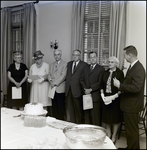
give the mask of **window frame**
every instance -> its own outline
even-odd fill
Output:
[[[11,13],[11,30],[12,28],[11,32],[12,38],[11,37],[12,45],[12,52],[15,51],[19,51],[23,52],[23,19],[24,21],[23,16],[24,12],[23,10],[23,6],[18,6],[20,7],[16,7],[12,8]],[[15,31],[17,31],[16,35],[15,32]],[[13,19],[14,17],[15,21]]]

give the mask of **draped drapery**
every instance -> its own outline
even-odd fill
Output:
[[[12,11],[13,7],[6,7],[1,10],[1,51],[1,89],[3,93],[3,95],[7,94],[8,79],[7,74],[7,70],[9,66],[13,61],[13,57],[12,40],[12,23],[11,19]],[[32,57],[33,53],[36,49],[36,11],[34,5],[35,4],[31,2],[31,3],[22,4],[24,12],[23,25],[23,63],[25,63],[26,64],[28,68],[32,65]]]
[[[113,1],[111,2],[110,19],[110,23],[109,40],[109,55],[111,56],[115,56],[119,59],[120,65],[119,63],[119,68],[122,69],[124,59],[123,50],[124,46],[125,48],[126,38],[126,12],[125,1]]]
[[[83,36],[84,20],[84,15],[85,5],[85,1],[73,1],[72,16],[72,21],[71,36],[71,51],[75,50],[76,49],[82,50],[81,51],[83,54]]]
[[[1,89],[4,95],[7,93],[8,78],[7,77],[7,69],[12,61],[12,51],[11,34],[11,8],[7,7],[6,7],[1,10]]]
[[[36,51],[36,12],[35,8],[34,3],[27,3],[23,5],[24,10],[24,14],[23,29],[23,44],[24,42],[23,47],[24,50],[23,55],[24,63],[26,64],[29,69],[32,64],[32,60],[33,52]]]

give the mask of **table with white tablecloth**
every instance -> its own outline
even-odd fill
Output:
[[[64,134],[62,129],[58,129],[50,126],[47,124],[43,127],[28,127],[24,126],[24,117],[20,116],[16,117],[13,117],[18,115],[22,112],[14,109],[10,109],[2,107],[1,110],[1,149],[42,149],[40,148],[47,149],[69,149],[69,148],[66,143],[66,138]],[[109,137],[106,137],[103,147],[103,149],[116,149],[115,145],[113,143]],[[50,117],[47,117],[46,120],[47,123]]]

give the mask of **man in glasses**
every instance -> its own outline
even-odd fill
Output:
[[[67,67],[66,84],[65,92],[66,100],[66,113],[67,121],[68,121],[79,124],[82,123],[83,113],[83,108],[82,97],[83,93],[81,83],[80,81],[84,67],[88,64],[82,61],[81,60],[81,51],[77,49],[73,51],[72,56],[73,60],[69,62],[68,61]]]

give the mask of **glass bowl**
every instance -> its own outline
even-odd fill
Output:
[[[98,149],[102,148],[107,133],[105,128],[99,126],[84,124],[78,124],[80,125],[65,127],[63,130],[64,135],[65,133],[66,138],[66,142],[69,148],[74,149]]]

